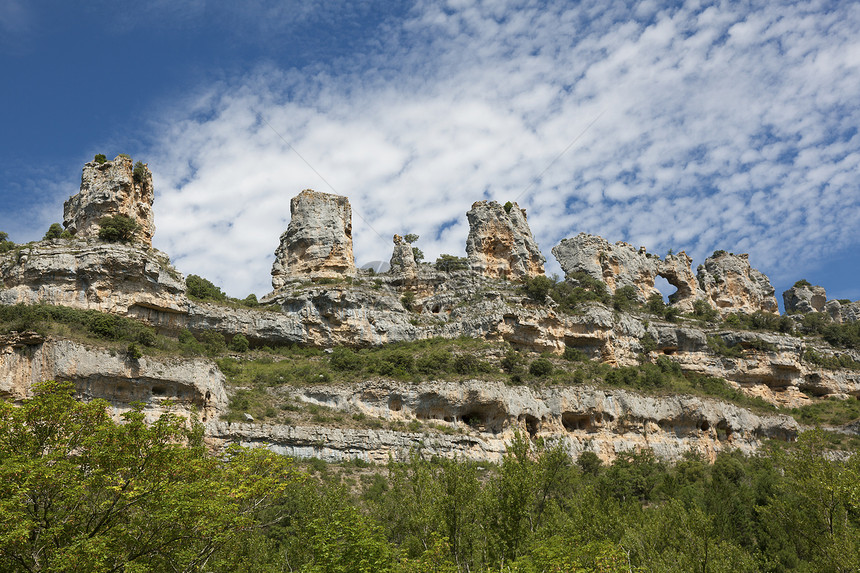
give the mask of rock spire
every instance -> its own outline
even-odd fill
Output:
[[[533,237],[528,225],[525,209],[521,209],[516,203],[508,203],[503,206],[497,202],[480,201],[473,203],[471,210],[467,213],[470,229],[466,244],[466,251],[470,269],[485,276],[496,278],[504,277],[514,279],[543,275],[545,259]]]

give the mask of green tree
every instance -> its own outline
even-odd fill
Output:
[[[94,161],[99,164],[104,164],[107,160],[106,155],[102,154],[96,154],[94,157]]]
[[[48,240],[61,238],[63,236],[64,230],[59,223],[53,223],[49,228],[45,235],[44,234],[43,240]]]
[[[110,242],[122,242],[126,243],[134,240],[136,234],[139,229],[139,225],[131,218],[125,215],[117,215],[102,218],[99,222],[100,229],[98,235],[99,239]]]
[[[247,450],[232,446],[223,456],[209,456],[202,442],[202,430],[169,413],[147,425],[140,406],[124,414],[122,423],[113,422],[106,401],[77,402],[73,399],[71,385],[47,382],[36,387],[34,396],[19,407],[0,402],[0,569],[10,571],[200,571],[226,542],[260,526],[254,516],[259,509],[273,504],[299,477],[288,460],[264,450]]]
[[[469,267],[467,259],[448,254],[441,254],[434,263],[434,266],[437,270],[445,272],[451,272],[463,270],[468,270]]]
[[[208,280],[195,274],[190,274],[186,279],[187,295],[200,300],[207,300],[219,302],[227,300],[227,295],[218,287]]]
[[[4,253],[12,250],[16,246],[14,242],[8,240],[8,233],[4,232],[0,232],[0,253]]]

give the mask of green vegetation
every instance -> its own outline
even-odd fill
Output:
[[[402,296],[400,300],[402,305],[407,311],[411,312],[415,309],[413,307],[415,299],[415,293],[412,291],[406,291]]]
[[[847,399],[841,399],[834,397],[830,397],[811,404],[790,410],[791,415],[800,423],[808,425],[843,425],[860,419],[860,400],[855,398]]]
[[[109,242],[120,242],[127,243],[133,241],[140,226],[133,219],[125,215],[116,215],[102,218],[99,222],[100,229],[98,235],[99,239]]]
[[[107,160],[106,156],[103,154],[96,154],[94,157],[94,161],[99,164],[104,164]]]
[[[468,262],[466,258],[456,256],[448,254],[441,254],[437,259],[434,264],[435,269],[444,272],[451,272],[469,269]]]
[[[414,259],[417,264],[423,261],[425,257],[424,253],[417,247],[412,246],[412,250]],[[419,235],[412,233],[404,235],[403,239],[405,243],[412,244],[416,243],[419,239]]]
[[[511,209],[513,208],[513,204],[511,201],[507,201],[504,205],[503,207],[506,213],[510,213]]]
[[[105,402],[75,403],[68,387],[47,384],[21,406],[0,405],[0,569],[40,571],[190,571],[271,573],[275,571],[417,573],[495,572],[526,573],[762,572],[855,571],[860,567],[860,455],[837,461],[826,451],[831,437],[818,430],[802,434],[796,444],[770,447],[769,455],[747,458],[736,453],[720,453],[712,465],[692,453],[670,465],[645,452],[622,452],[607,465],[588,450],[574,463],[566,449],[516,434],[499,465],[432,458],[415,449],[406,461],[379,467],[357,460],[332,465],[313,459],[300,463],[309,472],[263,449],[230,448],[221,456],[207,455],[196,428],[187,429],[178,417],[167,415],[147,426],[139,409],[126,414],[123,425],[111,421]]]
[[[186,279],[187,295],[192,298],[203,301],[220,302],[227,300],[227,295],[218,287],[208,280],[197,275],[189,274]]]
[[[541,304],[545,302],[547,297],[556,285],[556,283],[552,278],[542,275],[532,277],[527,277],[523,279],[523,283],[521,289],[524,294],[534,301]]]
[[[63,229],[63,227],[58,223],[52,223],[45,234],[42,240],[47,240],[63,238],[70,238],[72,237],[71,233]]]
[[[147,169],[145,164],[141,161],[137,161],[133,167],[133,180],[137,183],[142,183],[146,175]]]
[[[300,486],[303,479],[289,460],[264,450],[229,447],[221,456],[210,456],[202,442],[202,430],[196,426],[188,428],[184,419],[168,414],[148,425],[139,406],[122,415],[122,423],[113,422],[108,403],[99,399],[84,403],[73,400],[71,386],[48,382],[37,387],[34,396],[19,407],[0,401],[0,569],[7,571],[244,571],[245,547],[264,547],[259,531],[264,513],[275,523],[287,515],[288,490]]]
[[[13,242],[8,240],[8,233],[0,231],[0,254],[8,252],[14,249],[17,245]]]
[[[860,370],[860,363],[847,354],[835,355],[828,355],[816,352],[814,349],[808,349],[803,352],[802,360],[811,364],[828,369],[843,369]]]
[[[800,279],[794,283],[793,287],[796,288],[805,287],[803,286],[808,287],[812,286],[810,282],[805,279]]]

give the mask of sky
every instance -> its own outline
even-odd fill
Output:
[[[390,258],[393,234],[416,233],[428,261],[443,253],[463,256],[468,228],[465,212],[478,200],[514,201],[527,210],[530,227],[547,260],[548,274],[562,272],[550,251],[561,239],[585,232],[644,246],[654,254],[685,250],[698,266],[716,249],[749,254],[751,264],[769,276],[778,296],[801,277],[827,288],[828,298],[860,299],[860,3],[807,1],[639,2],[504,0],[376,0],[278,1],[156,0],[136,4],[106,1],[0,0],[0,227],[15,243],[40,239],[52,222],[62,222],[64,200],[78,191],[82,166],[100,152],[111,158],[123,152],[150,165],[156,189],[154,246],[168,254],[181,273],[204,275],[235,297],[271,292],[270,271],[280,234],[288,227],[290,199],[305,188],[348,196],[353,209],[354,253],[359,265]]]

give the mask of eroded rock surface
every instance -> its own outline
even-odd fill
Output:
[[[353,251],[351,208],[347,197],[313,191],[307,188],[291,200],[291,220],[286,231],[282,234],[272,271],[272,284],[275,291],[291,280],[304,280],[318,278],[337,278],[356,275]]]
[[[417,276],[418,270],[418,266],[415,260],[413,248],[411,243],[406,242],[404,238],[395,234],[393,238],[394,246],[393,252],[390,261],[390,272],[408,279],[413,279]]]
[[[582,272],[604,282],[613,294],[619,288],[630,286],[635,288],[640,302],[644,302],[651,296],[661,294],[655,287],[655,280],[657,276],[663,277],[678,290],[670,297],[670,302],[682,310],[687,311],[692,310],[694,301],[701,297],[696,279],[691,270],[691,258],[684,252],[669,255],[664,259],[647,252],[643,246],[637,249],[628,243],[620,241],[612,244],[602,237],[579,232],[575,237],[562,240],[552,251],[566,275]]]
[[[749,314],[759,311],[774,313],[779,313],[778,304],[774,294],[775,290],[766,276],[756,269],[751,268],[747,254],[737,255],[723,251],[717,251],[698,268],[698,282],[704,294],[714,307],[724,314],[732,312],[741,312]]]
[[[524,277],[532,277],[544,274],[545,259],[533,237],[527,222],[526,211],[513,202],[508,208],[494,201],[480,201],[473,203],[471,210],[467,213],[470,229],[466,244],[466,251],[470,268],[481,275],[494,278],[520,279]]]
[[[855,322],[860,320],[860,301],[853,302],[846,300],[828,300],[824,287],[809,284],[804,281],[800,281],[788,290],[783,292],[783,298],[786,312],[805,314],[813,312],[823,312],[828,314],[834,322],[840,323],[845,322]]]
[[[64,226],[79,239],[98,238],[101,219],[109,216],[122,215],[131,217],[139,226],[135,240],[150,247],[155,230],[153,210],[154,191],[151,172],[145,165],[135,173],[132,160],[125,156],[117,156],[114,160],[101,163],[93,161],[84,165],[79,193],[69,198],[64,204]]]
[[[0,336],[0,396],[18,401],[31,396],[34,385],[45,380],[69,381],[73,383],[80,397],[86,399],[100,398],[109,401],[116,414],[129,410],[133,402],[141,402],[149,420],[167,411],[189,415],[194,413],[204,421],[211,420],[226,410],[227,400],[223,375],[211,360],[199,358],[157,358],[146,356],[135,360],[123,352],[104,348],[93,348],[67,340],[60,340],[24,334]]]
[[[463,382],[433,382],[405,385],[388,382],[365,382],[343,386],[313,386],[295,390],[293,398],[303,402],[394,421],[418,421],[448,428],[448,433],[393,432],[389,430],[323,429],[311,427],[257,426],[246,424],[212,424],[212,435],[248,443],[266,438],[282,453],[338,461],[356,458],[384,464],[389,455],[404,460],[412,448],[421,447],[424,454],[480,461],[500,461],[515,431],[561,444],[575,457],[588,450],[610,462],[619,453],[648,447],[661,459],[675,460],[692,451],[713,460],[718,452],[734,448],[750,455],[765,438],[794,439],[799,428],[794,420],[784,415],[760,416],[732,405],[690,396],[649,397],[621,390],[608,391],[587,387],[543,388],[513,387],[497,382],[472,380]]]

